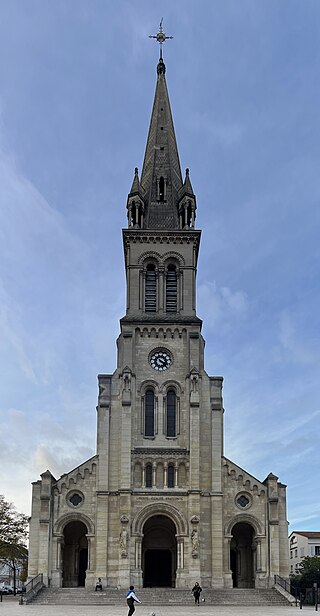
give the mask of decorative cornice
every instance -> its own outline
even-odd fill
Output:
[[[148,456],[152,457],[157,456],[166,456],[185,457],[189,455],[189,450],[185,449],[158,448],[149,448],[137,447],[132,450],[132,454],[138,456]]]
[[[190,229],[178,231],[178,230],[171,231],[165,230],[147,230],[135,229],[129,228],[131,229],[123,229],[123,237],[126,243],[135,243],[158,244],[173,244],[194,243],[196,247],[199,245],[201,230]]]
[[[143,313],[140,311],[135,315],[125,316],[120,319],[120,324],[122,323],[135,325],[140,324],[142,329],[148,324],[158,324],[160,328],[162,324],[170,324],[193,325],[202,326],[202,320],[197,317],[183,316],[179,314],[168,313],[164,313],[160,317],[159,313]]]

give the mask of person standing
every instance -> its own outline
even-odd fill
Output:
[[[133,585],[131,585],[128,592],[127,593],[126,597],[127,599],[127,603],[129,607],[128,616],[132,616],[135,610],[134,602],[136,601],[136,602],[141,604],[141,602],[137,597],[135,594]]]
[[[195,601],[195,605],[198,605],[199,607],[199,603],[200,595],[202,591],[202,589],[198,582],[196,582],[192,590],[192,592],[194,596]]]

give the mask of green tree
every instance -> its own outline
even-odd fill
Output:
[[[13,504],[6,501],[3,495],[0,495],[0,560],[11,568],[13,572],[14,584],[14,592],[16,589],[16,572],[18,567],[20,567],[27,557],[27,550],[26,545],[28,521],[27,515],[17,512]]]
[[[313,586],[313,583],[317,582],[319,588],[320,586],[320,557],[316,556],[306,556],[301,562],[299,568],[299,575],[290,576],[293,584],[302,588],[309,588]]]
[[[306,556],[300,564],[300,576],[301,584],[305,587],[311,587],[316,581],[320,587],[320,558],[317,556]]]

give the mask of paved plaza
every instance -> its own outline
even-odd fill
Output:
[[[158,616],[194,616],[194,614],[202,616],[291,616],[306,613],[310,615],[316,610],[311,606],[304,606],[301,612],[299,608],[288,606],[274,606],[276,607],[254,606],[247,607],[243,606],[222,606],[202,605],[198,608],[193,605],[181,606],[165,606],[155,607],[139,605],[136,608],[135,616],[150,616],[153,612]],[[0,616],[127,616],[128,610],[125,601],[120,606],[66,606],[25,605],[21,606],[16,600],[4,600],[0,605]]]

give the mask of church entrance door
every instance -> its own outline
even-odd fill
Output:
[[[249,523],[236,523],[232,530],[232,537],[230,551],[230,564],[232,573],[233,585],[234,587],[243,588],[251,588],[255,586],[254,573],[254,555],[253,551],[254,543],[254,530]]]
[[[67,524],[64,529],[63,565],[63,576],[62,583],[63,587],[72,587],[85,586],[85,580],[88,561],[88,545],[86,535],[88,531],[86,526],[83,522],[75,521]]]
[[[167,517],[163,515],[155,515],[148,519],[144,525],[143,532],[142,554],[143,576],[143,583],[144,587],[175,587],[177,554],[176,535],[175,524]]]

